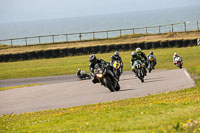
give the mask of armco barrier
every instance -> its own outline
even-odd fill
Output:
[[[78,48],[76,48],[76,51],[77,55],[83,55],[84,53],[84,51],[82,47]]]
[[[163,48],[167,48],[168,46],[168,41],[160,41],[160,47]]]
[[[123,44],[122,47],[123,52],[124,51],[128,51],[129,49],[129,44]]]
[[[137,43],[137,47],[140,47],[141,49],[145,49],[144,42],[139,42],[141,43]]]
[[[107,51],[107,45],[101,45],[103,46],[99,46],[99,52],[102,53],[106,53]]]
[[[137,43],[133,43],[129,44],[129,46],[130,50],[134,50],[138,47]]]
[[[110,52],[115,50],[115,45],[108,45],[107,47],[107,51]]]
[[[144,45],[146,50],[153,48],[152,47],[152,42],[145,42]]]
[[[122,44],[117,44],[119,45],[115,45],[115,50],[120,51],[118,50],[122,50]]]
[[[69,55],[74,56],[72,55],[76,55],[76,53],[75,48],[69,48],[68,51]]]
[[[197,39],[194,39],[190,40],[190,46],[196,46],[197,44]]]
[[[182,47],[183,43],[183,40],[176,40],[175,45],[177,47]]]
[[[152,48],[159,48],[160,46],[160,41],[155,41],[157,42],[152,42]]]
[[[60,57],[60,50],[58,49],[56,49],[52,51],[52,56],[53,58]]]
[[[150,42],[143,42],[137,43],[123,44],[113,45],[115,44],[109,45],[95,46],[79,48],[68,48],[51,50],[47,50],[35,51],[24,53],[12,54],[0,55],[0,62],[18,61],[21,60],[39,59],[44,58],[52,58],[70,56],[77,55],[81,55],[94,53],[94,54],[98,53],[102,53],[114,51],[119,50],[125,51],[130,50],[134,50],[138,47],[140,47],[142,49],[161,48],[172,47],[179,47],[196,46],[197,44],[197,39],[186,39],[184,40],[175,40]]]
[[[84,47],[84,53],[87,54],[92,53],[92,51],[91,47]]]
[[[177,42],[173,40],[169,40],[168,43],[168,47],[174,47],[175,46],[175,42]]]
[[[91,49],[92,50],[91,53],[95,54],[99,52],[99,46],[92,46]]]
[[[190,40],[183,40],[183,47],[185,47],[189,46],[190,42]]]

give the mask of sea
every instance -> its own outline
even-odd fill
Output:
[[[79,17],[69,18],[64,18],[43,20],[31,21],[18,22],[0,23],[0,40],[8,39],[29,37],[50,35],[63,34],[79,33],[90,32],[103,31],[121,29],[128,29],[142,27],[146,27],[162,25],[178,23],[182,22],[186,22],[187,26],[187,30],[196,30],[198,27],[197,20],[200,26],[200,11],[198,6],[190,6],[188,7],[183,7],[163,9],[156,10],[128,12],[113,14],[102,15],[92,16]],[[174,26],[174,31],[184,31],[184,25]],[[67,41],[73,40],[77,40],[80,38],[76,35],[72,36],[67,36]],[[14,45],[25,44],[25,41],[23,39],[12,42]],[[47,41],[51,42],[53,37],[44,37],[42,41],[41,37],[40,43]],[[161,32],[171,32],[171,26],[161,29]],[[28,40],[28,44],[38,43],[38,38]],[[158,32],[158,29],[154,28],[149,28],[147,32],[154,33]],[[109,37],[113,37],[119,35],[119,33],[109,33]],[[146,31],[140,28],[138,31],[134,31],[136,33],[142,33]],[[57,38],[59,42],[66,39],[65,36]],[[0,41],[0,44],[10,44],[10,41]],[[103,36],[105,37],[107,34],[101,35],[96,34],[95,37],[96,38]],[[86,39],[92,38],[92,35],[86,35],[85,38]],[[128,31],[122,34],[129,34],[133,32],[133,31]],[[26,42],[27,45],[27,39]]]

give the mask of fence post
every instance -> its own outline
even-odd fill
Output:
[[[66,34],[66,42],[68,42],[68,34]]]
[[[52,35],[52,40],[54,44],[54,35]]]
[[[133,27],[133,34],[135,33],[134,29],[135,30]]]
[[[161,29],[160,31],[161,26],[157,27],[159,28],[159,34],[161,34]]]
[[[184,22],[184,29],[186,33],[186,22]]]
[[[121,28],[120,30],[120,38],[121,36]]]
[[[145,29],[146,35],[148,32],[147,31],[147,27],[145,27]]]
[[[171,24],[172,26],[172,34],[173,32],[173,24]]]
[[[13,48],[13,42],[11,38],[11,45]]]
[[[197,29],[199,32],[199,24],[197,20]]]
[[[41,44],[40,36],[38,36],[39,44]]]
[[[95,40],[95,33],[93,31],[93,40]]]
[[[25,36],[25,43],[27,47],[27,38]]]
[[[107,33],[107,40],[109,38],[108,34],[108,30],[106,33]]]
[[[81,38],[82,36],[80,32],[79,35],[80,40],[81,42]]]

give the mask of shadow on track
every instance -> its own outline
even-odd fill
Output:
[[[135,89],[124,89],[122,90],[119,91],[126,91],[137,90]]]

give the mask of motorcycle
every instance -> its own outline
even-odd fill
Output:
[[[95,66],[94,73],[98,81],[103,85],[108,88],[111,92],[118,91],[120,90],[120,86],[117,79],[114,76],[113,72],[110,70],[108,65],[102,64],[96,64]]]
[[[176,57],[175,60],[176,63],[175,63],[177,67],[179,67],[181,70],[182,68],[183,63],[181,57]]]
[[[91,76],[84,71],[79,71],[81,72],[77,72],[77,74],[76,74],[79,79],[83,80],[87,79],[91,79]]]
[[[117,74],[118,78],[118,80],[120,76],[122,71],[121,64],[121,62],[117,60],[115,60],[112,66],[113,66],[113,70],[116,76]]]
[[[150,74],[151,72],[154,68],[154,56],[152,55],[151,54],[148,58],[148,68]]]
[[[144,80],[144,69],[141,61],[140,60],[136,60],[133,65],[134,65],[135,69],[136,76],[140,79],[143,84]]]

